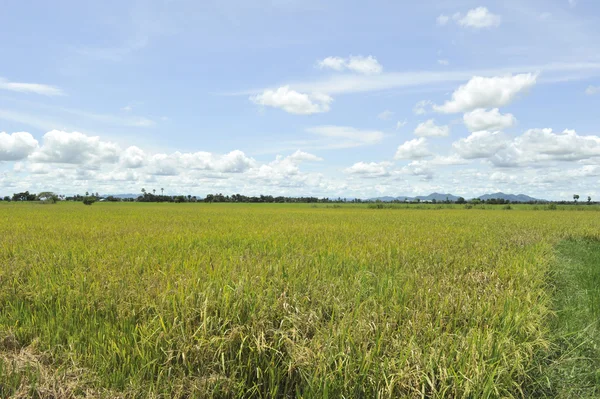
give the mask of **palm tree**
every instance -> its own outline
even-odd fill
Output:
[[[573,195],[574,202],[577,203],[578,198],[579,200],[579,195],[575,194],[576,195]]]
[[[152,190],[154,195],[156,193],[156,189],[155,189]]]
[[[164,188],[161,188],[161,195],[164,195]]]

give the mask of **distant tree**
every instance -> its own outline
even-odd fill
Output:
[[[39,200],[43,201],[43,202],[55,204],[58,200],[59,199],[58,195],[57,195],[52,192],[42,192],[38,194],[38,196]]]
[[[145,196],[146,193],[146,189],[144,188],[142,188],[141,191]]]
[[[9,196],[5,196],[4,199],[4,201],[10,201],[11,200]]]
[[[466,201],[463,197],[459,197],[456,201],[457,204],[465,204],[466,202]]]
[[[188,202],[192,202],[191,201],[192,196],[188,194],[187,199],[188,197]]]
[[[156,191],[156,189],[154,189],[152,190],[154,195],[155,195]]]
[[[95,198],[90,196],[86,196],[83,200],[83,204],[86,205],[92,205],[96,200]]]
[[[577,202],[580,197],[580,196],[576,194],[574,195],[573,196],[574,202],[577,203]]]
[[[164,195],[164,188],[161,188],[161,195]]]
[[[590,204],[592,199],[591,196],[588,196],[587,199],[588,204]]]
[[[89,192],[87,190],[85,193],[85,196],[89,196]]]
[[[212,203],[214,200],[214,195],[212,194],[208,194],[205,199],[205,203],[206,202]]]

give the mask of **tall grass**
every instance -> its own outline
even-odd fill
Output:
[[[330,209],[293,205],[177,204],[62,204],[47,207],[20,205],[0,206],[0,342],[11,343],[0,345],[0,396],[16,395],[25,385],[30,393],[69,383],[71,395],[141,397],[182,397],[429,398],[521,397],[541,354],[549,348],[547,320],[551,305],[546,283],[555,243],[568,236],[598,235],[600,218],[590,213],[439,209],[434,212],[390,209],[344,208]]]

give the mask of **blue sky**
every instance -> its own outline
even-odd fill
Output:
[[[164,188],[166,193],[202,195],[213,192],[255,194],[367,197],[429,194],[437,190],[470,197],[497,191],[526,194],[549,199],[569,199],[574,193],[600,199],[600,133],[597,111],[600,105],[600,3],[590,0],[419,1],[314,1],[310,0],[232,1],[158,1],[48,2],[8,0],[0,6],[0,196],[24,190],[36,191],[121,193]]]

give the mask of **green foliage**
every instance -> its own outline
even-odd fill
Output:
[[[92,196],[86,196],[85,198],[84,196],[83,203],[85,205],[91,205],[96,202],[96,198]]]

